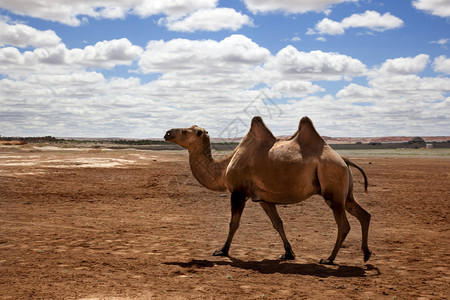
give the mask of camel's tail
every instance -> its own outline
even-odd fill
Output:
[[[345,162],[348,166],[352,166],[358,169],[362,174],[364,178],[364,190],[366,194],[368,191],[368,180],[366,175],[363,169],[359,166],[348,159],[343,157],[343,158]]]

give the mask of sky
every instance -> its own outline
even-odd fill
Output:
[[[76,0],[0,0],[0,135],[13,136],[161,138],[168,129],[196,125],[205,128],[212,137],[233,138],[245,135],[253,116],[260,115],[275,135],[292,135],[297,129],[302,116],[310,117],[321,135],[337,137],[410,136],[450,135],[450,0],[308,0]]]

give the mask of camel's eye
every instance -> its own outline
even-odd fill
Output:
[[[182,132],[182,134],[187,134],[187,130],[183,129]]]
[[[204,133],[200,130],[197,131],[197,136],[200,136]]]

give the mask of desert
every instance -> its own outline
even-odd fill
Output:
[[[163,151],[131,149],[84,148],[53,146],[38,147],[29,145],[0,146],[0,279],[1,299],[324,299],[447,299],[450,285],[449,234],[450,151],[446,149],[358,150],[339,151],[364,169],[369,179],[369,194],[364,193],[362,175],[355,171],[355,197],[373,216],[368,240],[373,254],[367,264],[363,261],[360,248],[360,228],[357,220],[349,215],[351,230],[333,265],[319,265],[319,259],[327,256],[335,240],[337,229],[332,213],[321,197],[315,196],[299,204],[278,206],[279,212],[284,221],[287,235],[297,256],[294,261],[279,261],[278,256],[283,250],[283,244],[264,212],[256,203],[248,203],[228,257],[213,257],[212,252],[221,246],[227,235],[230,212],[229,194],[207,190],[196,181],[189,168],[187,152],[182,150]]]

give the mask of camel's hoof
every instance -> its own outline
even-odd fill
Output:
[[[218,250],[212,253],[214,254],[211,255],[216,256],[228,256],[228,251],[224,251],[221,249],[222,250]]]
[[[364,262],[366,262],[370,259],[372,252],[368,250],[367,250],[365,251],[364,252]]]
[[[334,261],[327,259],[322,259],[318,262],[321,264],[331,265],[335,265],[334,262]]]
[[[295,255],[292,253],[286,253],[279,256],[280,261],[281,260],[295,260]]]

